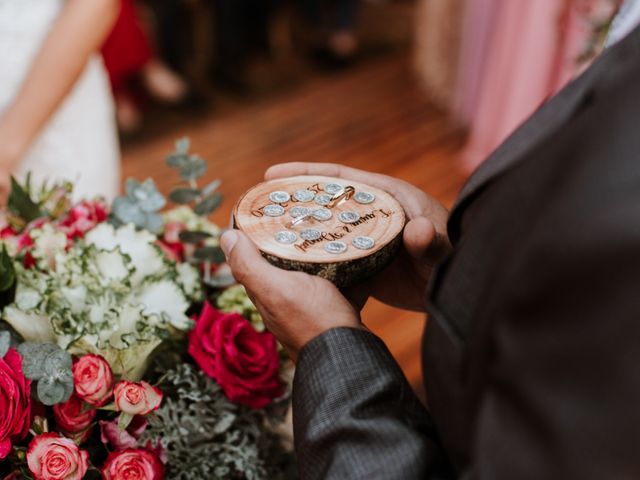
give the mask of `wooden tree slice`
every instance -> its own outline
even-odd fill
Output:
[[[281,268],[309,273],[328,279],[340,287],[351,286],[380,271],[391,261],[401,244],[401,236],[406,220],[405,214],[400,204],[387,192],[355,181],[319,176],[299,176],[268,181],[254,186],[241,197],[234,209],[233,216],[234,226],[245,233],[257,246],[267,260]],[[332,216],[326,220],[320,220],[328,208],[319,205],[328,198],[334,198],[349,187],[355,188],[355,194],[328,209]],[[308,213],[300,223],[291,225],[300,213]],[[339,185],[343,191],[335,192]],[[315,217],[310,214],[319,209]]]

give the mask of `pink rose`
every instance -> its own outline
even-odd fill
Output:
[[[119,381],[114,388],[114,395],[116,410],[131,415],[145,415],[159,408],[162,401],[163,395],[161,390],[143,381],[139,383],[124,381]]]
[[[160,480],[164,478],[164,468],[162,463],[158,457],[153,453],[149,451],[140,449],[129,449],[123,451],[110,453],[103,467],[102,472],[104,480]]]
[[[255,408],[262,408],[283,393],[283,387],[279,378],[279,360],[275,337],[269,332],[257,332],[245,318],[235,313],[225,314],[206,303],[193,331],[190,335],[188,351],[203,371],[217,382],[231,401]]]
[[[113,378],[113,373],[107,361],[99,355],[87,354],[78,359],[73,366],[73,374],[76,394],[87,403],[94,406],[101,406],[105,404],[112,394]]]
[[[138,447],[138,440],[144,432],[148,424],[145,418],[140,416],[135,416],[126,429],[120,429],[117,420],[113,421],[100,421],[101,437],[102,442],[109,445],[116,450],[132,449]]]
[[[99,201],[83,201],[71,208],[67,216],[60,223],[61,229],[66,233],[67,237],[71,240],[84,237],[85,233],[93,228],[99,223],[106,221],[108,214],[108,210],[105,204]]]
[[[89,435],[91,431],[90,426],[95,418],[97,411],[92,408],[88,408],[88,405],[78,396],[75,393],[67,402],[53,406],[54,417],[57,425],[62,433],[80,443],[82,443]]]
[[[0,358],[0,459],[5,458],[11,450],[13,441],[22,440],[28,432],[30,425],[31,408],[30,399],[30,381],[24,376],[22,368],[22,359],[19,353],[14,349],[10,347],[4,358]]]
[[[88,468],[88,453],[81,449],[70,439],[62,437],[56,433],[44,433],[33,438],[29,445],[27,453],[27,462],[29,469],[34,476],[35,480],[79,480],[83,478]]]

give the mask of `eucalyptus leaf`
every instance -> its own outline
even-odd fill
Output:
[[[194,207],[194,212],[198,215],[205,216],[211,213],[219,207],[222,203],[224,197],[219,193],[217,192],[205,198],[199,203]]]
[[[176,188],[169,193],[169,199],[173,202],[179,204],[187,204],[197,199],[201,195],[201,191],[199,189],[189,188]]]
[[[183,231],[179,233],[179,238],[181,242],[185,243],[194,244],[201,242],[213,236],[211,234],[203,231]]]
[[[207,280],[205,280],[205,284],[211,287],[216,288],[225,288],[233,285],[237,282],[232,275],[228,274],[223,274],[219,275],[216,275]]]
[[[127,197],[119,197],[114,200],[112,208],[113,214],[117,219],[123,223],[132,223],[137,226],[142,226],[145,222],[145,215],[140,208],[134,201]]]
[[[175,141],[175,147],[176,153],[183,154],[185,154],[189,151],[191,143],[189,137],[183,137]]]
[[[148,213],[145,218],[144,227],[145,228],[152,233],[158,234],[162,231],[164,224],[162,217],[160,215],[153,213]]]
[[[21,355],[23,360],[23,370],[26,377],[32,380],[38,380],[46,376],[45,364],[50,354],[62,349],[57,345],[49,343],[42,344],[38,343],[26,342],[18,346],[18,351]]]
[[[203,175],[206,171],[206,164],[203,159],[195,155],[189,156],[189,158],[187,163],[180,168],[180,174],[182,179],[188,181],[195,180]]]
[[[52,376],[62,378],[66,378],[67,375],[71,374],[72,362],[71,356],[65,351],[61,349],[54,351],[47,356],[44,363],[44,370],[45,376]]]
[[[39,206],[32,200],[27,190],[21,186],[13,176],[11,178],[11,192],[10,192],[7,205],[8,209],[28,223],[42,216],[42,213]]]
[[[206,196],[212,193],[218,189],[222,182],[218,178],[210,183],[205,187],[202,190],[202,196]]]
[[[140,208],[145,212],[155,212],[166,206],[166,201],[163,195],[158,190],[153,180],[149,178],[143,182],[140,186],[133,191],[133,195]]]
[[[125,188],[124,186],[126,196],[132,199],[132,200],[135,199],[135,190],[140,187],[140,182],[135,179],[131,178],[127,178],[125,182]]]
[[[194,253],[194,257],[198,260],[203,261],[208,261],[216,264],[222,263],[226,260],[222,249],[218,246],[205,246],[197,249]]]
[[[0,331],[0,359],[4,358],[10,347],[11,343],[11,336],[9,332],[7,331]]]
[[[72,379],[69,383],[53,377],[47,377],[39,380],[37,384],[37,395],[39,400],[45,405],[50,406],[65,402],[70,398],[74,388]]]

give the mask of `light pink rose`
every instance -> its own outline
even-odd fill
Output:
[[[114,395],[116,410],[131,415],[145,415],[159,408],[162,401],[163,395],[161,390],[143,381],[139,383],[124,381],[119,381],[114,388]]]
[[[113,374],[108,362],[102,357],[98,355],[88,354],[79,358],[73,365],[73,374],[76,394],[86,402],[91,405],[96,406],[101,406],[105,404],[112,394]]]
[[[72,439],[65,438],[54,432],[39,435],[33,438],[29,445],[27,453],[27,462],[29,469],[36,480],[81,480],[88,470],[88,452],[79,449]]]
[[[110,453],[103,467],[102,472],[104,480],[160,480],[164,479],[164,468],[162,463],[158,457],[153,453],[149,451],[140,449],[129,449],[123,451]]]

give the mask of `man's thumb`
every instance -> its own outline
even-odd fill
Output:
[[[265,260],[251,240],[242,233],[236,230],[228,230],[221,236],[220,245],[226,257],[228,263],[236,280],[250,289],[254,289],[256,282],[264,281],[266,276],[274,274],[273,270],[278,270]]]

